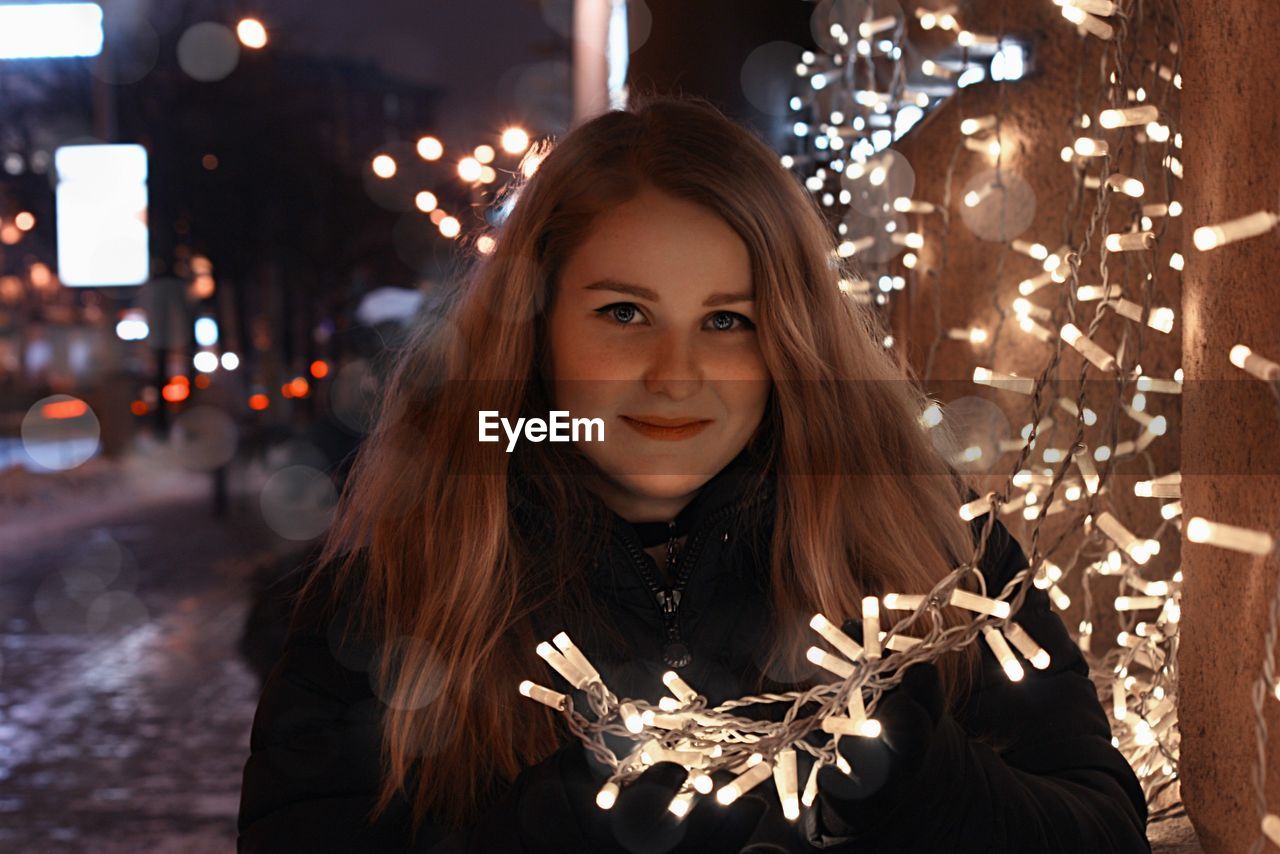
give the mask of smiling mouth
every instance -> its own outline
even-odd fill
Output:
[[[653,439],[672,441],[690,438],[700,433],[713,422],[706,420],[654,419],[654,422],[637,419],[624,415],[620,417],[627,425],[640,434]],[[654,423],[662,421],[668,423]]]

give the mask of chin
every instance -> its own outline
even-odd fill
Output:
[[[696,491],[710,479],[710,474],[688,473],[686,474],[630,474],[617,478],[621,485],[632,493],[655,499],[670,499],[685,496]]]

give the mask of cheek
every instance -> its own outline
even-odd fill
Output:
[[[726,360],[720,365],[716,375],[724,381],[720,382],[722,399],[729,409],[751,423],[753,429],[763,414],[772,386],[770,374],[757,345],[753,343],[750,347],[739,352],[730,360]]]
[[[605,335],[602,323],[591,317],[580,318],[560,317],[553,315],[548,325],[549,343],[553,372],[552,378],[557,381],[576,380],[605,380],[630,378],[639,361],[638,356],[622,337]]]

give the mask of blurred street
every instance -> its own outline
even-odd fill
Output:
[[[209,479],[168,465],[159,446],[116,462],[98,459],[69,487],[42,476],[44,494],[7,486],[0,509],[0,851],[233,851],[240,780],[259,683],[237,648],[250,604],[253,570],[298,550],[268,529],[243,484],[234,482],[228,517],[212,518]],[[46,494],[61,487],[71,494]]]

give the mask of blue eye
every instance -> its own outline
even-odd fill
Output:
[[[712,315],[708,321],[710,330],[718,332],[747,331],[755,328],[755,324],[745,316],[736,312],[722,311]],[[643,316],[635,303],[619,302],[607,305],[594,310],[597,315],[614,321],[616,325],[640,325],[634,321],[637,316]]]
[[[618,322],[618,325],[633,325],[630,321],[638,312],[637,307],[632,303],[620,302],[608,305],[595,310],[598,315],[610,318]]]
[[[736,331],[740,329],[747,330],[754,328],[754,324],[747,318],[739,313],[726,311],[722,312],[717,312],[711,319],[712,327],[717,331]],[[736,328],[733,324],[735,320],[740,323]]]

